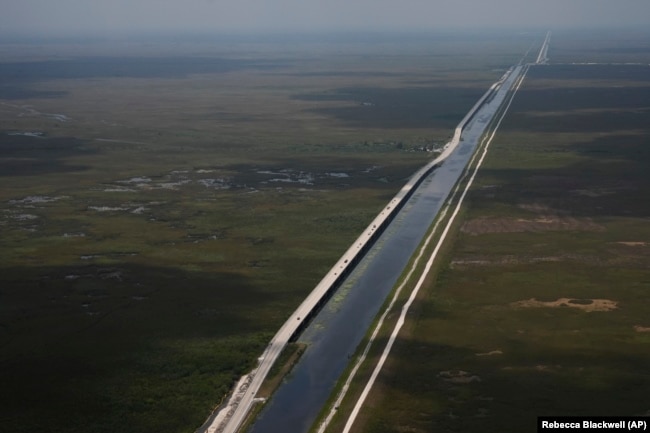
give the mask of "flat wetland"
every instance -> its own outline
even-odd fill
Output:
[[[537,415],[649,415],[650,361],[650,321],[648,311],[650,280],[650,178],[647,173],[650,165],[650,88],[648,60],[650,48],[647,37],[629,44],[563,35],[551,39],[550,61],[608,64],[555,64],[532,66],[489,150],[446,247],[443,258],[429,278],[430,283],[419,299],[353,431],[360,432],[535,432]],[[347,414],[355,395],[339,408],[339,414]],[[334,422],[331,431],[340,431],[344,416]]]
[[[421,167],[451,135],[454,127],[490,84],[521,57],[538,35],[437,35],[261,40],[253,38],[200,41],[110,43],[98,41],[0,45],[0,234],[0,404],[2,431],[19,432],[44,428],[59,432],[191,432],[198,428],[242,374],[250,370],[277,329],[363,229],[417,168]]]

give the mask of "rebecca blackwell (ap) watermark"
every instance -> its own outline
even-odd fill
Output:
[[[594,431],[627,432],[636,432],[647,431],[650,424],[650,416],[621,416],[593,417],[544,416],[538,417],[537,426],[537,433],[547,432],[545,433],[573,430],[578,430],[590,432]]]

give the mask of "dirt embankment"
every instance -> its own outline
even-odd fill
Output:
[[[581,309],[588,312],[599,311],[609,311],[618,308],[618,303],[615,301],[604,299],[583,299],[561,298],[554,301],[545,302],[533,298],[516,302],[510,304],[516,308],[547,307],[553,308],[562,307],[569,307]]]

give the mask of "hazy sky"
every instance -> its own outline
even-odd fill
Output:
[[[0,34],[38,35],[88,33],[104,34],[165,31],[180,32],[278,31],[311,30],[429,30],[463,27],[529,27],[560,28],[574,25],[579,27],[624,26],[650,26],[650,0],[321,0],[0,0]]]

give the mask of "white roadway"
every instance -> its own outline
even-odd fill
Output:
[[[216,416],[205,430],[209,433],[236,433],[246,418],[256,400],[255,396],[275,361],[305,320],[327,294],[332,285],[336,283],[340,276],[361,252],[366,244],[371,241],[378,229],[389,222],[393,214],[410,192],[431,169],[445,160],[457,147],[460,142],[463,129],[487,99],[500,88],[514,70],[519,75],[520,67],[509,70],[480,98],[458,125],[451,141],[446,144],[442,153],[415,173],[404,186],[368,226],[282,326],[273,338],[260,358],[258,366],[246,376],[242,377],[236,386],[227,404]],[[538,63],[544,61],[550,34],[548,33],[537,59]]]
[[[546,35],[545,39],[539,52],[538,56],[536,60],[536,64],[545,64],[548,60],[547,54],[548,48],[550,41],[551,33],[549,30]]]

